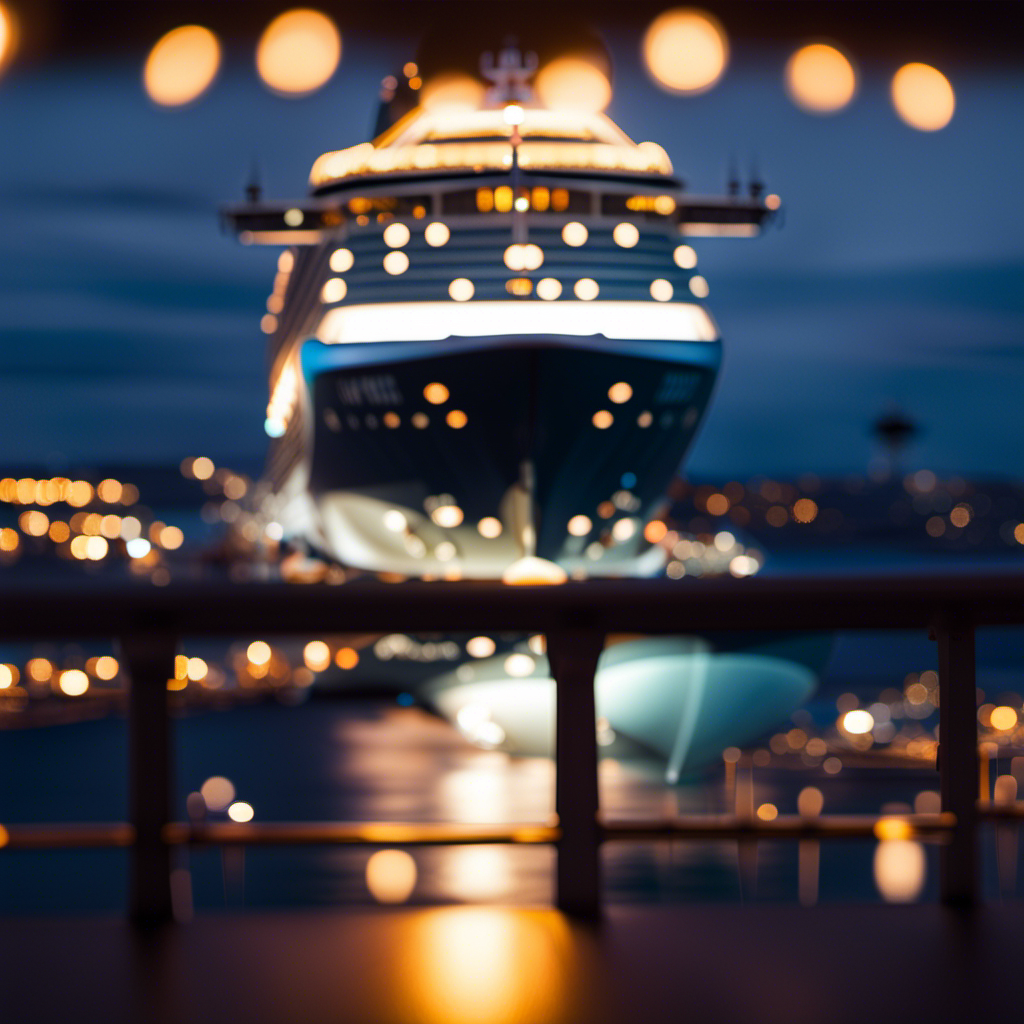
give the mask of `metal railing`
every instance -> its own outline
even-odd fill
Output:
[[[856,838],[874,835],[875,817],[778,818],[767,823],[729,815],[626,823],[602,821],[599,810],[594,678],[607,633],[661,634],[748,630],[927,629],[937,644],[941,700],[941,814],[908,816],[908,823],[918,834],[940,840],[940,894],[945,904],[970,905],[978,896],[977,828],[980,816],[1023,817],[1024,805],[979,807],[975,674],[975,629],[980,626],[1024,624],[1024,575],[1004,573],[830,578],[669,581],[593,581],[550,587],[511,587],[487,583],[350,584],[343,586],[188,584],[23,589],[0,594],[0,641],[116,637],[129,675],[130,822],[107,825],[8,825],[6,848],[129,847],[131,852],[130,910],[136,921],[163,921],[172,918],[171,872],[173,848],[183,844],[370,844],[554,843],[556,850],[556,903],[564,912],[593,917],[601,908],[600,846],[605,841],[624,839]],[[394,632],[398,627],[406,632],[528,632],[545,634],[556,690],[555,825],[478,826],[409,824],[271,823],[189,825],[172,821],[173,764],[167,684],[181,637]]]

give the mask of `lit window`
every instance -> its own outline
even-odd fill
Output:
[[[468,301],[473,297],[475,290],[473,283],[468,278],[457,278],[450,283],[448,291],[450,296],[454,301],[461,302]]]
[[[494,207],[497,212],[504,213],[510,212],[513,206],[514,196],[513,189],[505,184],[496,188],[493,195]]]
[[[582,278],[575,283],[574,288],[574,293],[578,299],[585,301],[589,301],[597,298],[600,289],[596,281],[590,278]]]
[[[709,293],[709,287],[705,278],[700,275],[694,275],[689,282],[689,287],[694,296],[701,298],[705,298]]]
[[[533,282],[528,278],[512,278],[506,282],[506,291],[510,294],[521,297],[530,295],[533,290]]]

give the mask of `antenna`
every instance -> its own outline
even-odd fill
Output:
[[[260,202],[262,195],[262,185],[260,179],[258,160],[254,157],[252,161],[249,180],[245,188],[245,194],[248,201],[254,205]]]
[[[729,160],[727,180],[727,193],[731,198],[739,195],[741,187],[735,154],[731,154]]]
[[[748,188],[750,197],[755,200],[760,198],[765,189],[764,183],[760,178],[757,155],[755,153],[751,159],[751,175]]]

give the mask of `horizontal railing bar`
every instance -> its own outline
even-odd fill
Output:
[[[555,842],[560,836],[557,827],[542,824],[488,825],[381,823],[336,823],[330,822],[284,823],[265,822],[240,824],[221,823],[193,826],[176,822],[166,826],[164,832],[166,841],[173,844],[208,845],[382,845],[420,846],[478,844],[542,844]]]
[[[0,598],[0,640],[113,636],[138,632],[200,636],[299,635],[346,632],[557,631],[566,629],[611,632],[668,633],[699,630],[808,630],[917,628],[929,625],[937,615],[953,610],[967,614],[975,625],[1024,624],[1024,574],[994,572],[957,575],[818,577],[685,580],[591,580],[556,586],[513,587],[491,582],[408,582],[398,586],[362,580],[339,586],[178,582],[159,588],[133,580],[116,586],[93,584],[6,588]]]
[[[129,823],[99,823],[95,824],[61,823],[52,824],[10,825],[0,828],[0,847],[8,849],[27,849],[32,850],[78,848],[122,848],[131,846],[135,838],[135,831]]]
[[[484,844],[551,844],[561,837],[557,826],[537,823],[482,825],[427,823],[266,822],[238,824],[226,822],[197,825],[170,823],[164,829],[164,841],[169,845],[211,846],[216,845],[377,845],[428,846]],[[835,839],[876,837],[878,821],[894,821],[894,816],[860,815],[831,815],[814,818],[782,815],[770,822],[729,815],[706,815],[675,818],[601,822],[599,835],[603,841],[681,839]],[[127,847],[135,836],[129,823],[98,824],[8,825],[3,831],[7,849],[35,849]],[[915,837],[929,838],[943,836],[955,826],[952,814],[916,815],[897,815],[895,820],[906,823]],[[1024,801],[1017,805],[1001,805],[1002,817],[1024,817]]]
[[[1006,819],[1024,819],[1024,801],[1014,801],[1016,802],[1002,803],[979,802],[977,809],[978,816],[995,820]]]
[[[642,821],[613,822],[603,825],[603,839],[630,840],[682,839],[686,840],[763,839],[811,839],[818,840],[879,838],[877,827],[880,821],[905,823],[910,835],[916,838],[940,838],[951,832],[955,825],[955,818],[950,814],[886,816],[866,815],[832,816],[813,818],[791,815],[781,816],[769,821],[737,817],[732,815],[712,815]]]

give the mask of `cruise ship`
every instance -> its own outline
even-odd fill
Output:
[[[748,195],[699,196],[689,192],[660,144],[634,141],[603,113],[547,108],[529,85],[537,63],[510,46],[480,66],[489,85],[470,103],[463,92],[414,105],[370,142],[323,154],[313,165],[308,197],[275,203],[258,198],[224,210],[225,222],[242,243],[283,247],[262,327],[270,337],[268,513],[289,542],[357,570],[404,578],[463,578],[539,584],[598,576],[656,575],[664,570],[665,551],[648,525],[665,508],[665,493],[701,423],[719,369],[721,343],[691,240],[704,236],[755,237],[779,204],[755,185]],[[636,639],[606,653],[597,699],[617,706],[607,719],[670,760],[670,775],[761,732],[798,705],[814,685],[809,668],[777,659],[748,669],[744,686],[727,688],[705,641]],[[440,677],[428,687],[435,705],[484,743],[532,753],[547,748],[551,686],[541,652],[519,652],[516,672],[508,669],[507,651]],[[709,681],[727,692],[731,713],[706,715]],[[496,685],[518,694],[501,726]],[[485,713],[465,714],[477,689],[488,694]]]
[[[661,145],[633,141],[605,115],[544,109],[533,98],[520,54],[510,47],[483,69],[492,82],[478,109],[445,104],[416,106],[373,141],[322,155],[312,167],[310,196],[293,202],[248,204],[227,209],[225,218],[243,243],[284,246],[264,325],[271,337],[268,430],[275,517],[289,536],[350,567],[409,576],[520,579],[655,574],[663,558],[642,536],[702,419],[720,361],[720,341],[690,238],[705,235],[755,236],[772,213],[772,197],[698,197],[687,192]]]

